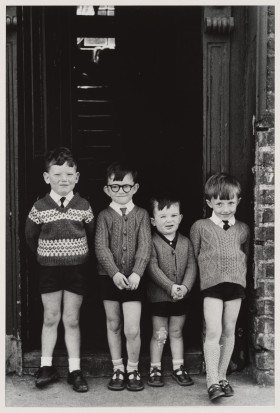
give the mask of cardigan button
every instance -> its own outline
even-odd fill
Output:
[[[126,251],[127,249],[127,247],[125,246],[123,246],[123,250]]]
[[[123,231],[123,235],[127,235],[127,232],[125,231]]]
[[[175,255],[176,254],[174,250],[172,250],[172,254]]]

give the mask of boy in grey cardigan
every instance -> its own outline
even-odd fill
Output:
[[[114,372],[108,386],[110,390],[118,391],[126,388],[131,391],[138,391],[143,390],[144,386],[138,371],[138,366],[141,342],[140,335],[141,302],[144,295],[144,290],[142,278],[150,257],[151,249],[151,233],[149,216],[147,211],[135,205],[132,200],[139,187],[137,180],[137,172],[132,166],[122,163],[112,163],[107,170],[107,180],[103,190],[111,199],[111,204],[98,215],[95,242],[95,248],[98,265],[98,271],[101,290],[101,295],[104,305],[107,321],[107,334]],[[125,371],[122,354],[121,329],[122,325],[122,313],[128,360],[125,375]]]
[[[178,198],[168,194],[164,194],[151,199],[152,214],[151,223],[156,228],[153,238],[152,254],[148,267],[148,278],[147,293],[151,308],[153,331],[150,347],[151,364],[148,384],[153,387],[160,387],[164,385],[161,369],[161,361],[164,343],[169,335],[173,367],[173,377],[179,385],[184,386],[192,385],[193,381],[185,369],[183,360],[184,346],[182,332],[186,318],[187,304],[186,300],[196,278],[196,265],[192,245],[189,239],[178,232],[178,228],[182,218],[180,211],[180,202]]]

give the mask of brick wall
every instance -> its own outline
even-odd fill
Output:
[[[255,220],[254,243],[254,286],[253,311],[251,327],[252,331],[252,339],[251,354],[253,370],[253,374],[259,384],[274,384],[274,140],[275,136],[274,129],[274,66],[275,50],[274,7],[268,7],[267,59],[266,88],[266,110],[262,119],[257,119],[256,130],[255,165]]]

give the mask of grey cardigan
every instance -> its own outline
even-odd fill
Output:
[[[147,294],[149,302],[173,301],[171,295],[171,289],[174,284],[185,285],[189,293],[194,283],[197,272],[197,268],[192,245],[190,240],[179,233],[175,250],[170,246],[156,233],[153,236],[153,244],[151,258],[147,268],[148,277],[147,286]]]

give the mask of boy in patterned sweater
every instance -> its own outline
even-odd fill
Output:
[[[151,209],[152,213],[151,223],[156,228],[153,237],[153,245],[151,257],[148,267],[148,274],[147,293],[152,316],[153,332],[150,344],[150,350],[151,364],[148,384],[153,387],[160,387],[164,385],[161,368],[161,361],[164,344],[169,334],[173,371],[172,377],[180,386],[188,386],[194,384],[184,365],[184,355],[183,328],[185,323],[187,310],[187,298],[196,278],[197,269],[192,245],[189,239],[178,232],[179,225],[182,219],[179,200],[175,195],[162,194],[151,199]]]
[[[245,296],[247,264],[247,258],[249,247],[249,226],[235,219],[235,212],[240,201],[241,187],[238,181],[233,177],[225,173],[218,173],[209,178],[205,186],[206,204],[213,210],[211,218],[201,219],[194,223],[191,229],[190,236],[198,262],[200,273],[200,286],[203,298],[203,308],[206,330],[204,346],[204,353],[206,368],[206,381],[210,400],[223,396],[233,396],[234,392],[226,377],[227,370],[234,347],[235,337],[235,328],[242,300]]]
[[[107,321],[107,334],[114,372],[108,386],[110,390],[123,390],[126,386],[129,391],[142,391],[144,386],[138,371],[138,366],[141,342],[140,333],[141,301],[145,292],[142,277],[150,257],[151,247],[151,233],[149,216],[147,211],[135,205],[132,200],[139,187],[137,180],[137,171],[128,164],[113,163],[107,169],[107,179],[104,191],[111,199],[110,205],[98,215],[96,228],[95,249],[98,265],[98,271],[101,288],[101,296],[103,300]],[[124,330],[128,359],[127,363],[126,374],[122,357],[121,328],[122,324],[122,314],[123,312]]]
[[[41,341],[42,350],[41,365],[36,374],[36,387],[41,388],[59,379],[58,371],[52,366],[52,357],[57,338],[57,330],[61,315],[61,307],[63,302],[63,311],[62,318],[65,330],[65,342],[69,359],[68,383],[72,385],[74,390],[78,392],[88,392],[88,386],[80,368],[80,338],[79,319],[80,309],[86,289],[86,264],[89,254],[89,243],[93,236],[94,222],[93,212],[87,200],[80,197],[78,193],[73,193],[74,188],[79,179],[76,162],[68,148],[61,147],[49,152],[46,156],[44,178],[45,182],[50,185],[51,191],[42,198],[35,202],[27,218],[25,231],[27,243],[36,255],[39,266],[39,285],[44,311]]]

